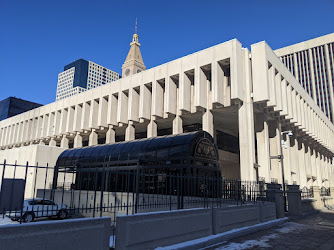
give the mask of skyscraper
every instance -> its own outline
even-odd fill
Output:
[[[331,121],[334,122],[334,78],[334,33],[289,46],[276,50],[275,52],[307,92]]]
[[[65,70],[58,75],[58,79],[56,101],[78,94],[85,91],[119,79],[119,74],[104,67],[93,62],[82,59],[79,59],[63,67]]]

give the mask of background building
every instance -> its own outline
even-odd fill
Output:
[[[331,121],[334,122],[334,69],[334,33],[289,46],[276,50],[275,52],[286,66],[300,83],[307,92]]]
[[[36,103],[17,98],[13,97],[8,97],[0,102],[0,120],[3,120],[8,118],[22,113],[36,108],[42,106],[41,104]]]
[[[56,100],[60,100],[80,93],[85,91],[119,79],[119,74],[93,62],[84,60],[85,59],[79,59],[69,64],[64,67],[64,71],[58,75],[58,79]]]

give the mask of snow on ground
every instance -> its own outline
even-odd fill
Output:
[[[3,217],[3,215],[0,215],[0,226],[10,225],[14,224],[18,224],[20,223],[16,221],[12,221],[10,218],[6,217]]]
[[[300,224],[292,222],[289,222],[284,224],[281,228],[275,230],[274,233],[270,234],[271,235],[266,235],[258,239],[254,240],[248,240],[242,243],[231,242],[230,244],[216,248],[216,250],[223,250],[242,249],[248,249],[254,247],[266,248],[270,248],[272,247],[270,244],[270,240],[277,238],[280,234],[286,234],[292,232],[296,232],[301,231],[307,228],[307,226]]]

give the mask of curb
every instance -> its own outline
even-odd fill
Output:
[[[274,220],[263,223],[257,224],[252,226],[235,229],[226,232],[197,239],[168,246],[164,247],[159,247],[155,250],[170,250],[175,249],[184,250],[201,249],[205,248],[222,243],[225,241],[235,238],[243,236],[262,230],[277,226],[289,221],[289,218],[285,217],[286,218],[278,219]]]

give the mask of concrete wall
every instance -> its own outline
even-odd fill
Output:
[[[0,226],[0,250],[29,249],[41,250],[66,249],[109,249],[109,242],[111,233],[110,222],[110,218],[91,218],[87,219],[78,219],[59,221],[38,222],[19,225],[14,225]]]
[[[170,245],[211,235],[238,228],[252,225],[269,220],[276,219],[275,205],[271,203],[240,206],[232,206],[225,208],[194,209],[152,213],[146,214],[139,214],[128,216],[119,216],[116,220],[116,249],[153,249],[156,247]]]
[[[213,208],[213,214],[214,234],[220,233],[226,231],[236,228],[239,228],[244,226],[248,226],[260,223],[259,214],[259,206],[234,206],[236,207],[220,208]]]
[[[3,164],[5,159],[7,164],[13,164],[22,165],[15,167],[6,165],[4,177],[7,178],[12,178],[25,179],[26,167],[27,161],[29,164],[26,181],[25,198],[32,198],[38,189],[44,188],[44,187],[48,188],[52,182],[54,173],[53,168],[55,165],[59,155],[66,149],[64,148],[55,147],[40,145],[32,145],[0,151],[0,163]],[[65,181],[72,181],[72,175],[67,174]],[[3,173],[3,166],[0,166],[0,177]],[[58,179],[64,182],[64,178],[59,175]],[[47,171],[46,167],[48,163],[49,168]],[[35,166],[41,167],[36,170]],[[48,181],[45,184],[45,179]],[[36,180],[36,186],[35,183],[35,178]],[[0,183],[1,185],[1,178]]]
[[[145,214],[139,214],[128,216],[121,216],[116,219],[116,249],[152,249],[155,247],[169,245],[198,238],[207,236],[212,234],[212,215],[210,209],[195,209],[193,210],[182,210],[165,212],[161,212]]]

